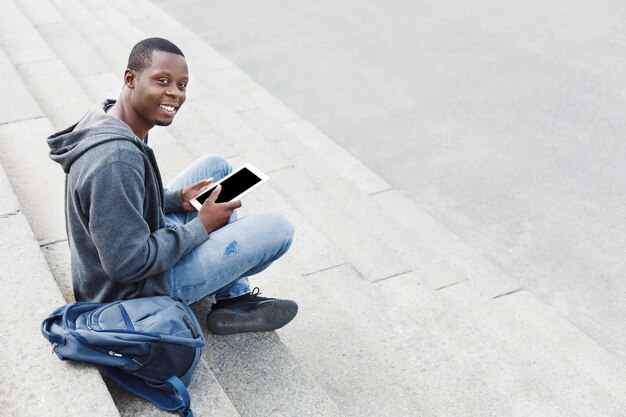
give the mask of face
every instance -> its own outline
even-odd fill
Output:
[[[135,114],[134,122],[143,126],[136,126],[147,130],[156,125],[165,126],[171,124],[176,114],[186,99],[186,89],[188,81],[188,69],[185,58],[179,55],[155,50],[152,54],[152,64],[141,72],[131,71],[130,77],[131,85],[131,104]],[[127,86],[129,80],[127,77]]]

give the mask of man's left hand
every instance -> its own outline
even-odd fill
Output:
[[[213,179],[209,178],[198,182],[188,186],[182,189],[182,199],[183,201],[182,206],[184,211],[191,212],[196,210],[189,201],[199,195],[203,191],[207,188],[213,183]]]

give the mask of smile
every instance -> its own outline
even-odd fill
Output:
[[[177,108],[173,106],[163,105],[161,103],[160,107],[165,110],[169,112],[174,112],[176,109]]]

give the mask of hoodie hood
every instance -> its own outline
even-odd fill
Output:
[[[48,137],[47,142],[50,149],[49,155],[52,160],[60,164],[65,173],[69,173],[72,164],[86,152],[95,147],[107,142],[119,140],[128,140],[141,148],[140,140],[135,136],[130,127],[120,120],[107,114],[105,110],[114,104],[116,100],[106,100],[90,110],[78,123],[77,123]]]

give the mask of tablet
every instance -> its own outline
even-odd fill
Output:
[[[226,202],[234,200],[238,200],[268,180],[268,176],[248,162],[241,167],[215,183],[201,193],[196,197],[190,200],[190,203],[198,210],[213,191],[218,184],[222,184],[222,189],[216,201],[218,203]]]

